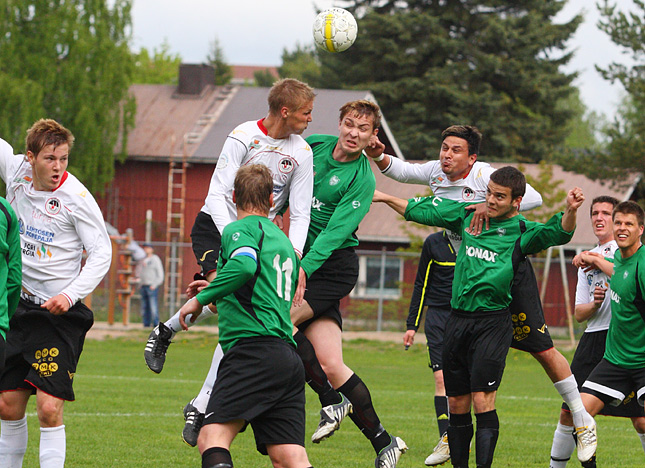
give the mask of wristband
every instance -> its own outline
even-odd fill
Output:
[[[375,158],[373,158],[374,163],[375,162],[378,162],[383,160],[385,156],[385,153],[382,153],[379,157]]]

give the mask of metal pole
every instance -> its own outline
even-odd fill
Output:
[[[563,246],[561,245],[559,248],[560,270],[561,271],[563,290],[564,288],[565,308],[566,312],[569,331],[569,335],[572,346],[575,346],[575,339],[573,325],[573,319],[571,305],[570,300],[568,279],[566,271],[566,266]]]
[[[177,285],[177,274],[176,276],[177,265],[175,261],[170,261],[168,264],[170,270],[167,275],[170,283],[169,285],[168,298],[168,318],[172,317],[176,311],[177,305],[176,289]],[[173,238],[170,246],[171,256],[172,260],[176,258],[177,248],[177,241]]]
[[[150,209],[149,208],[146,212],[145,236],[145,242],[151,242],[152,219],[152,210]]]
[[[384,246],[382,247],[381,256],[380,274],[379,283],[379,297],[378,301],[377,324],[377,330],[379,333],[382,329],[383,302],[384,290],[385,277],[386,255],[386,247]]]

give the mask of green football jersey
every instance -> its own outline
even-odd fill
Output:
[[[570,241],[573,234],[565,232],[561,225],[562,213],[555,215],[545,224],[529,221],[520,215],[502,220],[490,219],[490,227],[476,237],[467,232],[473,212],[466,209],[466,204],[438,197],[429,197],[409,200],[404,219],[418,222],[422,224],[445,227],[461,234],[463,239],[456,261],[451,303],[452,308],[470,312],[481,311],[493,311],[508,308],[512,299],[510,293],[515,268],[524,255],[539,252],[551,246],[564,244]]]
[[[355,160],[348,162],[337,162],[332,156],[332,152],[338,141],[338,137],[326,135],[313,135],[305,139],[313,150],[314,173],[314,185],[309,229],[301,266],[308,277],[326,261],[334,250],[359,245],[355,233],[370,207],[375,188],[375,178],[366,155],[362,155]]]
[[[285,234],[266,217],[256,216],[248,216],[226,226],[222,234],[221,248],[217,275],[211,284],[197,295],[197,299],[202,305],[216,301],[219,318],[219,341],[225,353],[241,338],[268,336],[278,337],[295,346],[292,336],[293,327],[290,318],[290,307],[296,289],[299,269],[299,261],[291,243]]]
[[[629,369],[644,368],[645,362],[645,247],[641,246],[633,256],[623,259],[619,249],[614,253],[614,272],[610,280],[611,319],[606,344],[604,358],[616,366]]]

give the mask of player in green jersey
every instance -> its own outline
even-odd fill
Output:
[[[556,215],[544,224],[529,221],[519,214],[519,206],[525,191],[526,183],[523,173],[507,165],[491,174],[486,198],[489,227],[477,235],[471,234],[469,227],[473,213],[462,203],[436,197],[407,200],[376,192],[373,201],[385,203],[409,220],[448,228],[462,234],[463,240],[457,259],[451,300],[452,314],[446,328],[443,359],[446,392],[449,398],[450,418],[448,437],[453,466],[463,468],[468,466],[469,448],[473,433],[471,405],[478,421],[475,436],[477,467],[491,467],[499,430],[499,421],[495,408],[495,397],[502,378],[506,357],[513,337],[512,322],[508,308],[512,300],[510,292],[515,269],[525,255],[538,252],[552,246],[566,243],[571,239],[575,227],[577,210],[585,199],[579,187],[568,191],[565,212]]]
[[[641,240],[644,230],[644,221],[645,215],[642,208],[635,202],[627,201],[617,205],[612,214],[614,226],[614,235],[618,248],[614,255],[613,264],[604,259],[601,255],[582,254],[585,264],[599,268],[611,277],[610,282],[611,318],[604,357],[591,373],[583,385],[581,391],[583,402],[588,412],[593,416],[599,413],[606,404],[618,405],[633,392],[642,407],[645,398],[645,252]]]
[[[306,276],[306,290],[296,294],[291,313],[292,322],[300,329],[294,336],[307,373],[308,383],[318,393],[322,406],[320,423],[311,440],[316,443],[330,436],[339,426],[341,420],[353,406],[352,420],[370,441],[376,453],[376,467],[394,468],[407,447],[403,440],[388,433],[383,427],[373,406],[370,393],[366,385],[343,361],[342,352],[340,300],[351,292],[358,280],[358,258],[354,250],[358,243],[355,232],[369,209],[375,188],[375,178],[368,159],[362,153],[373,151],[376,146],[378,128],[380,124],[380,110],[375,103],[364,100],[348,102],[340,109],[339,136],[313,135],[306,139],[313,151],[314,165],[314,186],[309,229],[300,274]]]
[[[304,446],[305,421],[304,370],[293,341],[290,309],[299,270],[299,260],[288,238],[267,216],[273,203],[273,178],[265,165],[249,165],[239,169],[235,177],[233,199],[237,208],[237,220],[223,229],[218,273],[212,282],[180,309],[180,324],[187,330],[186,317],[191,313],[195,319],[201,312],[203,306],[215,302],[219,313],[219,342],[225,354],[221,362],[198,440],[203,468],[232,468],[233,464],[229,450],[233,439],[251,423],[258,451],[269,456],[274,467],[306,468],[310,466]]]

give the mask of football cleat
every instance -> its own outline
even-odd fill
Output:
[[[390,444],[380,451],[375,460],[375,468],[395,468],[400,456],[408,450],[408,448],[404,441],[400,438],[392,435]]]
[[[433,450],[433,452],[427,457],[425,461],[425,465],[430,466],[436,466],[441,465],[447,462],[450,458],[450,451],[448,441],[448,436],[446,431],[441,437],[438,443]]]
[[[205,414],[200,412],[194,405],[193,407],[191,400],[185,407],[183,411],[185,421],[185,425],[181,435],[184,442],[192,447],[196,446],[199,433],[203,424]]]
[[[329,437],[339,428],[342,421],[353,409],[351,402],[341,393],[339,394],[342,398],[340,403],[326,406],[321,409],[320,414],[320,421],[318,426],[311,439],[313,443],[319,443],[323,440]]]
[[[587,462],[592,458],[596,452],[597,443],[596,426],[595,420],[594,422],[593,418],[591,424],[587,426],[577,427],[575,430],[577,441],[577,455],[580,462]]]
[[[158,326],[153,329],[149,336],[144,352],[145,362],[150,370],[156,373],[160,373],[162,370],[165,362],[166,354],[169,345],[171,344],[172,332],[164,323],[160,322]]]

